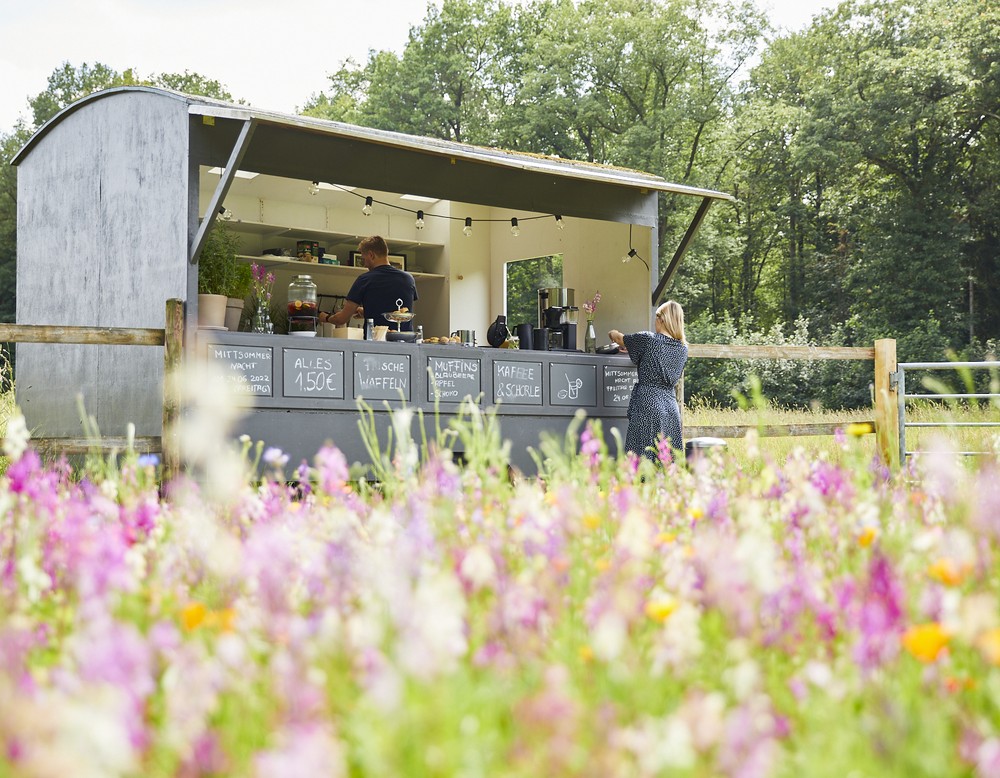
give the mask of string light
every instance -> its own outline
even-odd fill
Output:
[[[232,219],[233,215],[231,210],[223,206],[221,206],[218,211],[220,220],[228,221]]]
[[[328,188],[352,194],[357,197],[364,199],[363,213],[366,217],[373,213],[373,205],[377,203],[386,207],[410,213],[416,215],[415,224],[416,229],[423,229],[426,225],[426,218],[431,217],[443,219],[464,221],[463,234],[468,238],[472,233],[472,217],[462,217],[431,213],[426,213],[422,210],[414,210],[392,202],[376,201],[372,195],[362,195],[354,191],[354,187],[341,186],[337,184],[324,184],[320,186],[317,182],[313,182],[317,188]],[[565,223],[561,215],[544,214],[531,216],[515,217],[509,219],[512,234],[515,238],[520,235],[519,221],[554,218],[558,229],[565,230]],[[482,222],[507,222],[507,219],[477,219]]]
[[[628,264],[634,257],[638,256],[637,252],[634,248],[630,248],[628,252],[622,256],[621,260],[623,264]]]
[[[318,181],[312,181],[309,186],[308,190],[311,195],[317,195],[320,190],[319,183]]]

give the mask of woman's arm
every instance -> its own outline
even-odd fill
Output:
[[[616,329],[613,329],[609,331],[608,335],[612,342],[616,343],[621,349],[625,348],[623,337],[625,335],[620,331]]]

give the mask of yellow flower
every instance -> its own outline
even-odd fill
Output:
[[[868,526],[861,531],[858,537],[858,544],[866,548],[870,546],[877,537],[878,531],[876,527]]]
[[[848,424],[846,428],[846,432],[849,436],[858,437],[875,432],[874,431],[874,425],[869,422],[859,422]]]
[[[583,522],[585,527],[589,529],[595,529],[600,526],[602,520],[599,515],[592,513],[588,513],[583,516]]]
[[[927,573],[931,578],[940,582],[948,586],[956,586],[962,583],[966,576],[971,570],[972,566],[967,563],[960,566],[954,559],[946,557],[942,557],[929,566]]]
[[[204,623],[208,614],[208,610],[205,605],[199,602],[191,602],[182,609],[180,618],[182,626],[184,630],[190,632],[196,629]]]
[[[668,532],[661,532],[654,538],[654,544],[658,546],[664,545],[672,543],[676,540],[676,533]]]
[[[645,605],[645,612],[647,616],[655,621],[662,623],[666,621],[677,609],[679,605],[678,601],[672,597],[665,597],[660,599],[648,601]]]
[[[902,642],[905,649],[918,660],[925,663],[929,663],[935,661],[946,647],[950,639],[949,633],[938,623],[932,622],[911,627],[902,635]]]
[[[579,648],[579,656],[582,661],[586,663],[592,661],[594,657],[594,653],[592,648],[588,645],[584,645]]]
[[[606,558],[602,558],[596,560],[594,564],[596,571],[603,572],[609,569],[610,565],[610,561]]]
[[[700,520],[704,515],[704,510],[699,506],[694,506],[689,509],[689,514],[694,521]]]

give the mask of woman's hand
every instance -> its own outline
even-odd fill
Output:
[[[616,343],[620,349],[624,349],[623,333],[617,329],[613,329],[609,331],[608,335],[612,342]]]

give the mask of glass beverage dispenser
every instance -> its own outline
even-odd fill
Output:
[[[317,287],[309,275],[297,275],[288,288],[287,304],[288,316],[288,331],[290,335],[309,336],[315,336],[318,311],[318,304]]]

